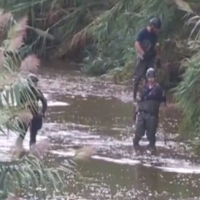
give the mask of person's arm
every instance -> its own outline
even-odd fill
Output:
[[[136,41],[135,44],[136,51],[142,56],[144,56],[145,53],[140,44],[140,42]]]
[[[47,109],[47,100],[44,96],[40,90],[38,90],[39,96],[38,94],[38,98],[42,103],[42,113],[44,117]]]
[[[140,102],[146,100],[148,99],[146,99],[148,95],[148,89],[145,85],[139,93],[139,97],[138,101]]]
[[[160,87],[162,86],[157,86],[154,98],[160,102],[160,103],[164,103],[164,105],[167,105],[167,101],[166,96],[164,90]]]
[[[144,31],[143,30],[139,32],[141,33],[139,33],[137,38],[135,42],[135,47],[137,52],[142,56],[144,56],[145,52],[142,47],[141,44],[141,43],[144,39]]]

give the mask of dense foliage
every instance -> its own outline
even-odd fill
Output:
[[[32,72],[36,73],[39,65],[39,60],[33,55],[29,55],[24,58],[20,57],[20,49],[24,43],[23,41],[26,34],[27,17],[23,18],[18,21],[14,19],[11,13],[4,13],[1,10],[0,17],[0,38],[1,42],[0,53],[0,93],[1,91],[0,100],[0,111],[1,119],[0,117],[1,134],[5,134],[4,127],[20,132],[20,130],[17,125],[16,121],[22,113],[30,115],[29,111],[24,110],[24,105],[20,104],[19,98],[19,94],[23,87],[29,87],[27,83],[27,73]],[[31,188],[41,187],[46,189],[51,188],[56,189],[61,188],[64,184],[58,171],[67,172],[68,167],[52,168],[46,167],[37,157],[26,154],[26,156],[19,160],[14,160],[11,162],[0,161],[0,199],[5,199],[10,193],[19,194],[24,192]],[[23,95],[27,95],[25,92]]]
[[[94,75],[100,75],[115,68],[117,72],[122,71],[117,78],[121,79],[121,74],[123,78],[128,79],[132,74],[132,69],[134,65],[135,51],[133,46],[135,38],[139,30],[147,25],[149,20],[153,16],[159,16],[163,21],[163,29],[161,35],[161,39],[162,49],[166,49],[163,53],[163,62],[171,63],[166,65],[177,69],[178,64],[185,53],[182,47],[182,43],[188,36],[187,31],[180,31],[184,26],[184,21],[183,17],[185,13],[182,12],[183,8],[178,0],[133,0],[115,0],[111,1],[87,0],[41,0],[32,1],[22,0],[7,0],[0,3],[5,8],[12,11],[16,16],[20,16],[22,13],[27,12],[30,18],[29,25],[35,28],[29,28],[29,37],[27,38],[26,49],[37,52],[38,55],[49,57],[55,56],[60,57],[66,56],[68,58],[78,60],[81,54],[81,63],[84,58],[84,71]],[[169,49],[174,51],[168,51]]]
[[[175,89],[175,97],[181,109],[182,109],[184,118],[180,127],[180,131],[184,137],[188,138],[192,138],[192,142],[194,147],[198,147],[197,149],[199,152],[199,137],[198,137],[200,129],[200,111],[199,86],[200,80],[199,82],[200,72],[200,53],[199,49],[200,35],[199,27],[200,17],[199,6],[200,6],[199,2],[195,1],[189,1],[190,5],[185,2],[182,6],[185,10],[187,15],[189,15],[189,19],[187,19],[187,24],[190,24],[189,28],[191,32],[190,36],[187,40],[187,47],[193,55],[188,58],[182,60],[181,66],[184,71],[182,76],[182,80]],[[194,136],[197,139],[193,140]]]

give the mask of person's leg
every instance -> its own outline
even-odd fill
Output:
[[[24,121],[17,120],[18,127],[16,129],[17,132],[19,132],[19,136],[17,138],[16,142],[16,146],[18,149],[22,149],[23,147],[23,142],[25,137],[28,130],[29,125],[23,122]]]
[[[42,127],[42,117],[40,116],[34,116],[31,122],[30,127],[30,144],[29,142],[30,147],[36,143],[36,137],[38,132]]]
[[[155,146],[156,140],[156,133],[158,125],[158,117],[154,116],[151,116],[151,115],[147,118],[146,119],[146,127],[147,131],[146,131],[148,142],[149,140],[149,145],[153,147]]]
[[[133,141],[133,146],[138,146],[139,144],[139,142],[144,135],[146,129],[145,125],[145,121],[144,120],[143,115],[142,113],[138,113],[136,117],[135,134]]]
[[[133,100],[135,100],[137,96],[137,94],[138,88],[142,78],[145,77],[146,69],[146,62],[140,59],[137,59],[137,61],[133,77]]]

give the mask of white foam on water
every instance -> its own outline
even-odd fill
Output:
[[[87,145],[100,146],[104,147],[102,146],[115,146],[117,145],[126,147],[131,146],[132,146],[132,142],[130,140],[126,141],[114,140],[115,141],[109,140],[111,141],[107,140],[93,141],[86,141],[78,140],[78,139],[73,141],[73,144],[77,145],[81,144],[82,145]],[[156,146],[159,147],[164,147],[166,149],[170,149],[170,147],[166,145],[165,145],[164,141],[157,141]],[[147,141],[141,141],[140,145],[143,146],[144,146],[148,145],[149,142]],[[167,144],[170,144],[172,146],[176,144],[175,142],[170,142]],[[74,139],[76,139],[75,137]]]
[[[9,158],[8,152],[10,151],[11,147],[13,147],[15,144],[17,138],[17,134],[16,134],[12,132],[10,132],[9,135],[9,137],[5,136],[0,136],[0,154],[5,154],[5,157],[1,157],[3,160],[8,158],[5,158],[8,156]],[[27,134],[24,140],[23,145],[25,149],[29,149],[29,136],[30,138],[29,134]],[[46,136],[38,135],[37,136],[37,141],[39,141],[47,138]]]
[[[51,100],[46,103],[48,103],[48,107],[61,106],[69,106],[70,104],[65,102],[55,101],[51,101]],[[39,106],[42,106],[42,104],[39,100]]]
[[[126,159],[127,158],[117,159],[107,157],[97,156],[92,156],[92,158],[98,160],[102,160],[108,162],[119,164],[124,165],[134,165],[142,163],[138,160]]]
[[[180,173],[187,174],[200,174],[200,167],[185,168],[179,167],[181,168],[177,167],[154,167],[156,168],[166,172]]]
[[[65,102],[55,101],[48,101],[48,106],[52,107],[55,106],[69,106],[70,104]]]
[[[73,139],[98,139],[101,137],[98,135],[84,135],[74,136],[73,134]]]
[[[162,171],[175,173],[192,174],[199,174],[200,172],[200,167],[190,167],[189,169],[189,166],[181,167],[173,166],[175,167],[164,167],[166,166],[161,167],[153,166],[149,163],[141,163],[142,160],[137,160],[125,158],[118,159],[107,157],[95,155],[91,157],[93,158],[91,159],[97,160],[101,160],[107,162],[123,165],[128,165],[133,166],[139,164],[141,164],[146,167],[150,167],[162,170]],[[50,153],[62,156],[69,157],[73,157],[75,154],[75,150],[70,150],[67,152],[52,150]],[[170,160],[172,161],[168,163],[171,164],[173,163],[178,163],[178,160],[177,162],[173,159]],[[171,159],[162,159],[160,160],[163,161],[165,160],[165,164],[166,163]],[[187,164],[187,162],[184,163]]]
[[[54,132],[49,133],[49,137],[50,136],[53,138],[58,138],[56,137],[62,138],[64,137],[66,139],[73,139],[73,143],[74,145],[76,142],[74,140],[77,140],[77,143],[83,145],[82,144],[81,138],[82,139],[87,139],[85,140],[89,139],[87,140],[94,139],[99,139],[102,137],[98,135],[92,135],[84,134],[84,133],[80,131],[76,131],[72,130],[70,131],[57,131],[56,133]]]
[[[53,154],[56,154],[61,156],[72,157],[75,155],[75,150],[70,150],[66,152],[55,150],[50,150],[49,152]]]
[[[136,160],[126,159],[124,158],[120,159],[116,159],[108,157],[98,156],[99,155],[95,155],[91,157],[93,158],[92,159],[105,161],[107,162],[119,164],[132,165],[140,164],[140,161]],[[72,157],[75,155],[75,150],[67,151],[69,152],[57,151],[53,150],[49,152],[52,152],[50,153],[56,154],[61,156]]]

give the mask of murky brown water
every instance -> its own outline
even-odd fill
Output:
[[[49,66],[54,64],[54,68],[48,67],[42,69],[40,86],[49,100],[49,108],[44,127],[41,131],[38,140],[45,137],[50,137],[54,143],[50,152],[51,156],[55,158],[64,159],[74,154],[74,148],[80,147],[86,145],[93,145],[97,150],[97,155],[93,156],[90,162],[86,163],[79,163],[78,168],[85,180],[85,184],[80,184],[78,179],[71,184],[67,192],[71,199],[104,200],[160,200],[198,198],[200,195],[199,186],[200,174],[200,166],[196,165],[197,161],[183,151],[174,139],[177,129],[177,125],[180,119],[179,114],[174,108],[170,108],[161,114],[161,124],[158,132],[157,143],[158,150],[156,154],[146,151],[135,152],[132,147],[132,136],[133,132],[132,125],[132,94],[127,92],[122,86],[118,86],[98,79],[81,76],[80,72],[71,70],[62,63],[61,62],[48,64]],[[12,137],[8,140],[2,137],[1,141],[5,141],[0,144],[0,149],[5,151],[14,140]],[[141,143],[144,147],[147,143],[145,137]],[[164,141],[164,134],[167,139],[167,145]],[[26,139],[26,146],[28,143],[28,136]]]

